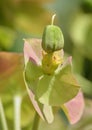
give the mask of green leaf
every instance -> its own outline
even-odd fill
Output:
[[[29,85],[26,81],[25,75],[25,71],[24,70],[24,74],[23,77],[24,75],[24,80],[28,94],[33,105],[35,109],[41,118],[44,120],[44,117],[42,111],[42,104],[40,104],[35,98],[35,94],[31,91],[33,90],[29,89]]]
[[[80,88],[72,73],[71,69],[71,65],[69,64],[67,64],[63,66],[61,70],[59,70],[59,71],[56,75],[48,76],[50,75],[45,75],[39,80],[37,90],[36,92],[38,100],[43,104],[55,106],[57,106],[61,105],[70,100],[76,96]]]
[[[24,73],[23,77],[24,75],[24,80],[28,94],[33,105],[35,109],[41,118],[44,120],[44,116],[42,110],[42,104],[39,103],[35,98],[35,93],[32,91],[36,91],[35,90],[37,86],[37,80],[38,82],[40,75],[41,77],[42,72],[41,74],[41,68],[35,64],[31,61],[27,62],[27,63],[25,67]]]
[[[49,124],[50,123],[52,122],[54,118],[52,110],[52,107],[47,105],[43,105],[41,108],[41,104],[36,100],[35,96],[35,91],[37,86],[37,82],[38,82],[40,75],[41,77],[43,73],[41,67],[36,65],[37,64],[32,63],[34,62],[29,61],[26,66],[26,68],[24,74],[25,78],[24,76],[25,80],[25,82],[28,93],[33,105],[35,109],[43,120],[44,120],[44,115],[45,117],[45,118]],[[34,92],[34,93],[32,92],[33,90]]]
[[[31,90],[30,88],[29,90],[29,85],[26,81],[27,80],[24,80],[25,82],[27,91],[31,100],[32,103],[35,109],[41,118],[44,120],[46,119],[48,123],[53,123],[51,122],[55,119],[54,118],[52,110],[52,107],[47,105],[42,105],[41,102],[40,104],[38,100],[36,100],[35,95]],[[24,79],[25,79],[25,72],[24,74]]]
[[[37,84],[37,83],[39,79],[41,75],[42,77],[43,72],[42,71],[41,66],[37,66],[36,64],[31,61],[28,61],[28,62],[25,68],[25,78],[28,85],[29,83],[29,88],[30,86],[31,90],[35,91]]]

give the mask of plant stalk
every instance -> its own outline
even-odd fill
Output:
[[[8,130],[8,128],[5,116],[3,107],[1,99],[0,100],[0,111],[1,121],[3,129],[4,130]]]
[[[36,112],[33,123],[32,130],[38,130],[40,118],[38,114],[36,113],[38,112]]]
[[[19,96],[15,96],[14,99],[14,130],[21,130],[21,122],[20,124],[21,118],[21,106],[22,98]]]

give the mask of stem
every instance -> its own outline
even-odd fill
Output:
[[[2,125],[4,130],[8,130],[8,128],[5,116],[3,107],[1,99],[0,100],[0,112]]]
[[[33,123],[32,130],[38,130],[39,124],[39,120],[40,118],[38,114],[36,113],[38,112],[36,112]]]
[[[21,106],[22,98],[19,96],[15,96],[14,99],[14,129],[17,130],[21,130],[20,119],[21,121]]]
[[[55,13],[52,17],[51,24],[52,25],[53,25],[56,14]]]

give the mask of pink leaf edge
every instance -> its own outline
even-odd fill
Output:
[[[35,99],[35,95],[34,94],[31,90],[32,89],[29,89],[25,79],[25,72],[23,72],[24,81],[26,86],[27,91],[31,101],[36,111],[43,120],[45,120],[44,117],[43,113],[40,108],[38,103]]]
[[[32,103],[36,111],[43,120],[45,120],[42,112],[36,100],[35,101],[35,96],[32,91],[28,89],[29,90],[27,90]]]
[[[41,40],[39,39],[32,39],[28,41],[29,40],[24,39],[24,53],[25,65],[28,61],[29,60],[30,60],[36,63],[36,64],[40,64],[41,56],[40,57],[41,53],[40,55],[41,51],[40,49],[39,51],[39,53],[38,51],[39,55],[37,55],[37,47],[35,47],[36,45],[40,47],[38,48],[40,48],[41,42]],[[29,44],[29,42],[30,42],[30,43]],[[32,44],[32,45],[31,46],[31,44]]]
[[[69,56],[64,63],[64,66],[68,64],[72,65],[72,56]]]
[[[83,113],[84,109],[84,100],[83,95],[81,91],[80,90],[76,97],[71,100],[68,102],[64,104],[65,110],[66,108],[67,114],[65,111],[65,113],[68,117],[69,120],[71,124],[73,124],[77,123],[80,119]]]

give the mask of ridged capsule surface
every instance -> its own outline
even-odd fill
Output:
[[[63,35],[61,30],[58,26],[52,25],[47,25],[44,30],[42,38],[42,46],[43,50],[44,50],[48,53],[60,50],[64,47],[64,40]]]

